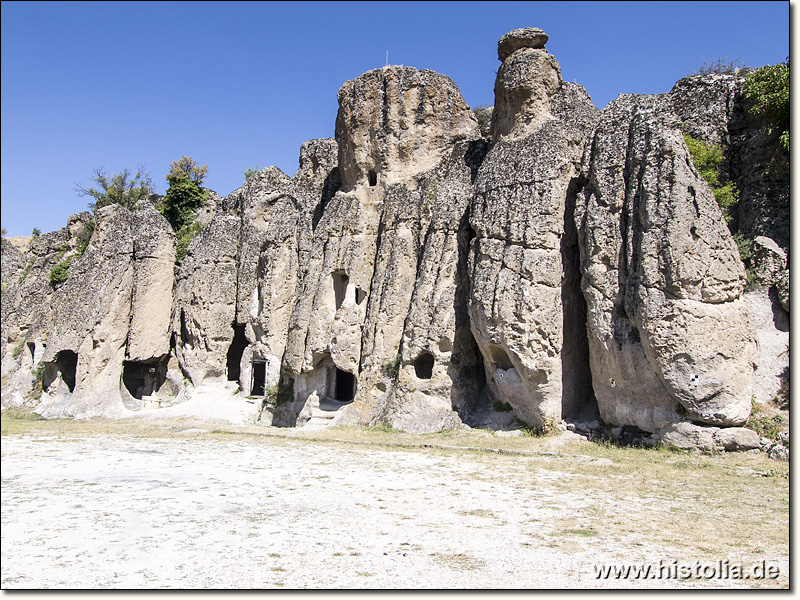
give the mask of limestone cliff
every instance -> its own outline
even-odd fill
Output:
[[[425,432],[470,425],[504,427],[515,417],[538,428],[581,414],[599,416],[606,424],[674,435],[686,420],[725,428],[746,421],[752,398],[772,395],[788,362],[788,342],[770,330],[768,315],[788,308],[788,228],[764,195],[788,192],[788,182],[761,168],[775,148],[741,107],[741,76],[702,75],[680,81],[670,93],[658,96],[624,95],[599,111],[581,86],[564,81],[542,30],[521,28],[500,38],[492,120],[483,131],[452,80],[432,71],[393,66],[371,71],[341,85],[334,139],[312,140],[302,145],[298,172],[291,178],[273,166],[262,170],[225,198],[214,197],[184,260],[175,264],[175,235],[149,201],[130,211],[116,205],[72,217],[64,229],[33,239],[28,247],[2,246],[2,361],[4,405],[28,402],[45,416],[113,415],[186,400],[194,388],[211,382],[236,382],[241,398],[267,398],[260,422],[291,426],[314,422],[350,424],[388,423],[404,431]],[[748,233],[764,235],[755,260],[759,283],[745,296],[745,268],[711,191],[695,169],[682,132],[731,148],[725,168],[744,190],[739,222]],[[50,282],[51,268],[72,256],[66,281]],[[277,386],[290,391],[289,401],[275,403]]]

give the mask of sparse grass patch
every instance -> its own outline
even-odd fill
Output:
[[[431,555],[437,563],[452,569],[461,571],[476,570],[484,568],[487,564],[482,560],[465,553],[449,554],[435,553]]]
[[[788,424],[783,414],[776,410],[769,410],[770,407],[761,404],[757,402],[753,402],[750,416],[745,426],[759,434],[759,436],[767,438],[774,441],[780,433],[788,428]]]
[[[594,537],[598,535],[597,531],[593,529],[579,529],[567,529],[557,533],[560,535],[574,535],[582,537]]]

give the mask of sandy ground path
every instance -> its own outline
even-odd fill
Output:
[[[188,431],[182,436],[164,439],[127,436],[93,436],[64,439],[42,436],[2,436],[2,588],[41,588],[536,588],[728,586],[732,583],[597,580],[592,565],[620,561],[651,561],[670,554],[636,539],[620,547],[619,540],[564,535],[563,522],[578,521],[592,504],[610,499],[582,495],[578,475],[527,466],[521,457],[376,448],[265,437],[254,440],[210,439]],[[625,511],[646,511],[640,499],[631,499]],[[551,484],[573,477],[574,487]]]

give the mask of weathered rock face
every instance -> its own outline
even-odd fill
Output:
[[[458,310],[456,296],[463,303],[466,254],[463,225],[471,189],[470,181],[483,144],[457,144],[462,138],[479,138],[477,123],[450,79],[434,73],[407,68],[393,67],[370,72],[343,86],[339,93],[340,108],[337,121],[342,190],[331,198],[313,232],[313,246],[290,327],[284,366],[295,381],[295,397],[302,401],[316,397],[355,401],[348,413],[349,422],[369,423],[382,418],[414,431],[433,430],[460,422],[452,409],[473,406],[481,386],[465,391],[464,378],[473,383],[474,348],[464,351],[471,341],[464,309]],[[394,363],[397,374],[387,376],[385,363]]]
[[[510,404],[521,419],[538,426],[578,410],[592,399],[585,328],[585,306],[578,285],[577,237],[571,218],[573,207],[568,201],[573,180],[579,175],[585,129],[590,127],[600,114],[582,89],[563,85],[558,65],[550,54],[520,44],[520,48],[508,54],[498,73],[495,89],[496,100],[492,130],[495,143],[478,172],[469,221],[476,237],[472,243],[470,316],[473,330],[484,361],[489,392],[498,400]],[[501,43],[501,56],[509,49]]]
[[[454,83],[446,76],[427,70],[419,71],[410,67],[391,66],[370,71],[343,85],[338,94],[339,106],[336,123],[336,138],[339,143],[339,168],[341,172],[342,190],[348,192],[359,186],[386,185],[407,179],[436,165],[446,154],[449,147],[456,141],[477,137],[477,123]]]
[[[550,103],[562,85],[560,66],[554,57],[542,49],[522,48],[507,56],[498,72],[495,85],[495,101],[492,125],[492,136],[494,141],[506,137],[519,138],[535,130],[538,125],[551,118]]]
[[[115,204],[98,210],[95,222],[87,212],[73,216],[62,231],[40,236],[31,242],[28,261],[31,268],[19,275],[12,293],[21,295],[18,307],[24,309],[27,299],[38,304],[36,309],[4,313],[4,328],[24,351],[11,356],[28,374],[26,378],[15,378],[7,388],[14,403],[37,399],[39,412],[45,416],[66,416],[121,415],[129,407],[138,407],[138,401],[127,388],[137,377],[131,375],[131,366],[166,361],[169,347],[175,241],[169,225],[148,202],[142,202],[133,213]],[[57,263],[70,260],[66,281],[50,283],[50,271]],[[29,374],[38,369],[40,374],[38,384]],[[82,253],[78,245],[92,232]]]
[[[754,330],[745,305],[740,299],[744,284],[744,271],[736,248],[710,190],[695,171],[677,123],[664,116],[658,98],[623,96],[607,107],[593,135],[585,166],[586,183],[576,205],[576,218],[581,239],[583,286],[588,305],[590,354],[592,358],[592,379],[601,414],[606,421],[617,424],[634,423],[648,432],[678,419],[678,402],[693,420],[720,425],[741,424],[750,411],[750,387],[755,357]]]
[[[242,396],[271,396],[279,384],[293,390],[263,414],[261,422],[279,425],[388,423],[413,433],[500,422],[495,406],[536,427],[579,414],[630,430],[644,430],[674,446],[739,449],[753,447],[752,432],[726,428],[746,421],[752,396],[767,400],[783,382],[788,356],[788,232],[764,195],[788,189],[788,180],[760,171],[775,149],[742,107],[740,75],[687,77],[662,96],[622,96],[599,112],[581,86],[562,81],[558,62],[544,48],[548,35],[530,27],[501,37],[492,120],[481,128],[450,78],[428,71],[396,66],[371,71],[341,86],[335,139],[311,140],[301,146],[299,170],[290,178],[275,167],[264,168],[224,199],[215,194],[197,217],[203,228],[176,266],[174,234],[150,201],[131,212],[116,205],[100,210],[86,250],[78,257],[79,241],[92,215],[75,215],[61,231],[33,238],[28,247],[2,247],[3,405],[32,401],[45,416],[115,415],[147,406],[150,398],[185,400],[184,383],[237,381]],[[693,166],[681,132],[730,148],[725,170],[743,186],[742,228],[769,236],[756,241],[754,290],[743,296],[745,271],[718,205]],[[51,267],[73,254],[66,282],[50,284]],[[34,375],[41,364],[44,393],[36,402]]]
[[[226,215],[215,219],[195,237],[189,245],[187,255],[181,263],[176,282],[176,302],[173,329],[178,336],[177,357],[184,372],[195,385],[211,378],[221,379],[226,376],[227,353],[233,336],[236,311],[238,239],[240,235],[241,222],[236,216]]]
[[[175,238],[170,226],[150,202],[141,202],[131,216],[131,223],[135,236],[133,241],[134,283],[130,323],[127,344],[126,359],[136,361],[149,361],[169,354],[172,313],[174,302],[173,290],[174,286]]]

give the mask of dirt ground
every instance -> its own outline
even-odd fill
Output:
[[[390,433],[336,442],[348,432],[332,432],[313,439],[265,428],[264,433],[227,431],[180,424],[150,432],[75,427],[66,432],[48,424],[2,435],[2,589],[283,588],[320,589],[585,588],[789,587],[788,506],[788,471],[763,471],[763,462],[719,466],[723,479],[698,480],[711,472],[709,459],[651,452],[652,471],[639,478],[626,464],[630,451],[582,452],[588,446],[570,442],[555,454],[535,440],[529,452],[506,453],[448,448],[446,436],[425,448]],[[652,566],[648,577],[597,578],[598,567]],[[722,560],[756,570],[749,580],[724,576]],[[718,507],[731,501],[736,493],[728,515]],[[674,472],[676,485],[661,483]],[[773,570],[759,577],[758,565]],[[710,564],[720,573],[711,578]]]

